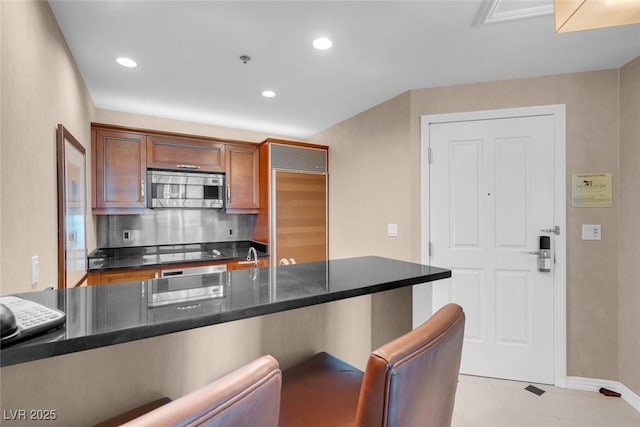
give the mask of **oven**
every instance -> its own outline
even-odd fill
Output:
[[[226,269],[226,265],[217,265],[213,266],[181,268],[179,269],[167,269],[161,270],[160,279],[148,280],[148,307],[154,307],[184,303],[191,303],[203,300],[221,299],[225,297]]]

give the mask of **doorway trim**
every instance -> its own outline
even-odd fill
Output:
[[[555,128],[554,159],[554,225],[560,226],[560,235],[555,239],[554,298],[554,312],[555,316],[554,327],[554,370],[555,386],[567,388],[567,340],[566,317],[566,238],[567,234],[566,221],[566,104],[560,104],[539,106],[428,115],[421,115],[421,164],[420,168],[421,176],[421,259],[423,264],[428,264],[430,256],[429,251],[430,234],[429,225],[429,204],[430,196],[429,187],[430,157],[429,153],[430,141],[429,128],[430,124],[509,118],[553,115]]]

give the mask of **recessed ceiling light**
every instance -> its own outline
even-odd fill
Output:
[[[263,96],[267,98],[272,98],[276,96],[276,93],[274,91],[270,90],[266,90],[262,92],[262,96]]]
[[[136,67],[137,67],[137,63],[133,60],[129,58],[124,57],[120,57],[116,59],[116,61],[117,63],[125,67],[131,68]]]
[[[333,43],[330,39],[325,37],[320,37],[322,38],[318,38],[313,41],[313,45],[316,49],[321,50],[326,50],[332,47]]]

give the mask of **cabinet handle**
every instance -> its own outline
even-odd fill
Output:
[[[176,165],[177,168],[188,169],[200,169],[200,166],[198,165],[180,164]]]
[[[231,203],[231,199],[230,186],[231,185],[227,184],[227,203]]]
[[[144,179],[142,179],[141,182],[140,193],[140,197],[143,202],[144,200]]]

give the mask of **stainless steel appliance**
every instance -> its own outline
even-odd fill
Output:
[[[197,267],[174,269],[169,269],[161,270],[161,278],[148,281],[148,306],[152,307],[224,297],[225,293],[224,289],[225,279],[226,265],[215,265],[217,266]]]
[[[147,207],[152,208],[222,208],[224,204],[224,174],[215,173],[184,172],[153,170],[147,170],[147,177],[148,193]]]

